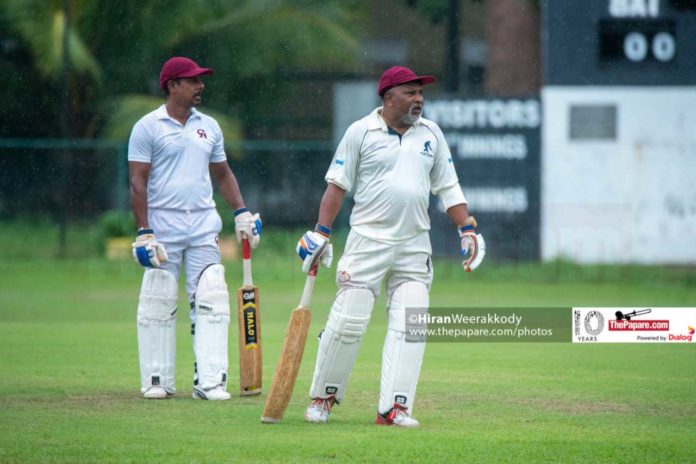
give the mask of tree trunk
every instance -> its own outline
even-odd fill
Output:
[[[485,34],[488,47],[484,87],[486,94],[501,96],[517,96],[538,93],[541,85],[541,33],[540,12],[538,1],[532,0],[486,0],[486,19]]]

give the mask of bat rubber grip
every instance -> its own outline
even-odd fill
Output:
[[[248,238],[244,237],[242,241],[242,249],[243,259],[247,260],[251,259],[251,249]]]
[[[317,263],[315,263],[311,268],[309,272],[308,271],[308,276],[316,277],[318,270],[319,264]]]

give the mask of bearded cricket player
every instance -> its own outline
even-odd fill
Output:
[[[424,105],[423,87],[435,81],[433,76],[417,75],[408,68],[398,66],[386,70],[379,80],[377,92],[384,104],[348,128],[335,153],[325,178],[328,184],[320,205],[316,230],[304,233],[296,248],[306,273],[316,262],[326,267],[331,265],[333,253],[330,241],[333,223],[341,207],[346,192],[353,190],[355,203],[350,220],[351,228],[343,255],[337,266],[336,281],[339,289],[320,339],[313,378],[309,394],[311,400],[304,417],[310,423],[327,423],[334,406],[342,402],[359,348],[370,319],[374,302],[380,293],[382,284],[386,286],[388,327],[383,347],[380,391],[375,424],[418,428],[419,422],[413,415],[414,400],[425,347],[424,337],[407,332],[406,319],[407,309],[427,311],[432,280],[431,244],[429,238],[430,221],[427,213],[430,193],[439,197],[460,238],[463,269],[468,272],[478,268],[485,255],[484,237],[476,233],[476,221],[469,214],[466,200],[459,183],[448,146],[439,125],[422,117]]]

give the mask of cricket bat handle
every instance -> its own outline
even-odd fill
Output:
[[[318,264],[314,264],[308,273],[300,302],[300,306],[306,308],[310,307],[315,282],[318,269]]]
[[[252,287],[253,283],[251,265],[251,247],[248,238],[244,234],[242,242],[243,266],[243,287]]]

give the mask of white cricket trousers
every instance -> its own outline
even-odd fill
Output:
[[[336,281],[339,289],[356,288],[367,288],[374,294],[375,298],[379,297],[382,282],[386,280],[386,288],[388,302],[396,288],[408,281],[422,282],[430,290],[433,276],[431,257],[432,250],[428,232],[426,231],[412,238],[398,244],[388,244],[367,238],[351,230],[348,237],[343,255],[337,266]]]
[[[379,411],[386,414],[396,402],[412,410],[416,388],[425,347],[424,343],[407,343],[404,326],[406,306],[412,306],[427,309],[428,293],[432,282],[431,249],[428,232],[396,244],[387,244],[367,238],[351,230],[346,244],[345,251],[338,264],[336,278],[339,289],[319,342],[317,358],[310,394],[310,398],[326,398],[332,394],[339,403],[344,396],[363,336],[366,332],[375,300],[380,292],[382,282],[386,282],[387,293],[388,327],[383,353]]]
[[[192,302],[200,274],[208,265],[221,263],[221,257],[218,244],[218,235],[222,228],[222,221],[216,209],[212,208],[207,210],[189,211],[184,211],[161,209],[149,209],[148,214],[149,225],[154,232],[158,241],[164,245],[168,256],[168,261],[160,267],[172,273],[178,281],[181,264],[185,264],[186,278],[186,290],[190,302]]]

